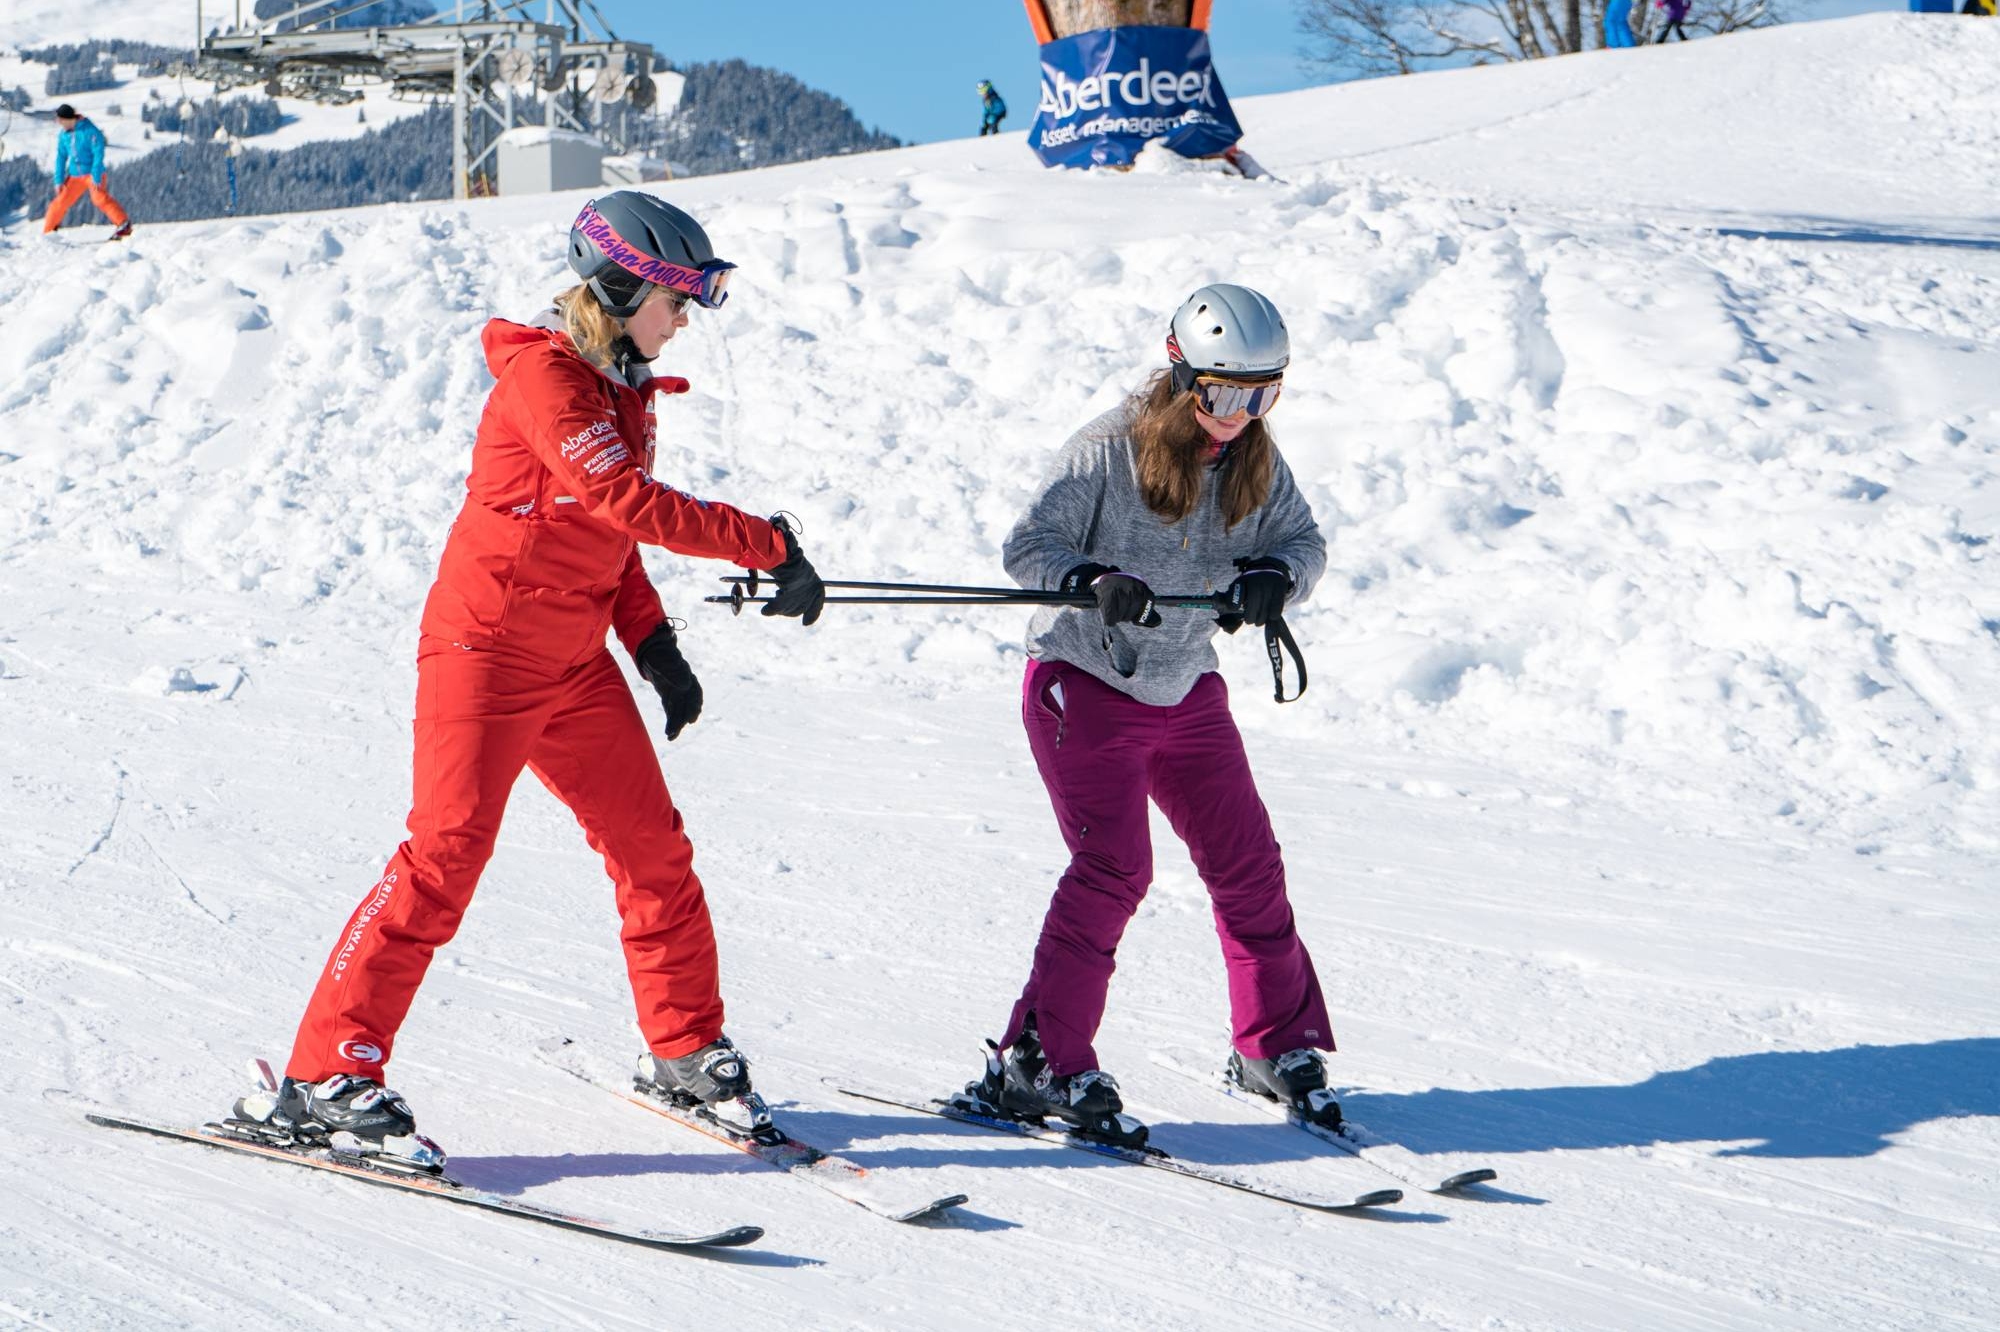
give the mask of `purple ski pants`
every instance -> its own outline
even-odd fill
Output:
[[[1099,1067],[1092,1042],[1103,1015],[1118,942],[1151,883],[1153,863],[1147,801],[1156,803],[1188,850],[1209,893],[1227,970],[1234,1047],[1248,1057],[1271,1058],[1300,1047],[1334,1048],[1330,1022],[1312,962],[1297,932],[1286,892],[1281,853],[1255,785],[1220,674],[1205,673],[1182,702],[1169,708],[1144,704],[1062,661],[1032,661],[1024,683],[1023,716],[1032,749],[1071,857],[1045,917],[1027,984],[1009,1020],[1003,1047],[1017,1041],[1031,1012],[1051,1069],[1061,1075]]]

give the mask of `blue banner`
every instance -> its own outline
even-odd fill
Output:
[[[1081,33],[1040,46],[1042,85],[1038,115],[1028,142],[1047,166],[1129,165],[1148,141],[1163,138],[1170,149],[1188,158],[1220,154],[1242,135],[1211,62],[1207,32],[1183,27],[1128,26]]]

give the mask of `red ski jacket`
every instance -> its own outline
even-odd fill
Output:
[[[578,354],[564,331],[494,319],[483,329],[482,342],[495,380],[477,431],[465,502],[453,525],[420,623],[423,633],[466,646],[492,648],[565,670],[599,651],[609,627],[631,651],[666,617],[638,557],[637,541],[757,569],[772,569],[785,560],[784,539],[768,521],[723,504],[698,500],[652,478],[655,392],[686,392],[686,380],[655,376],[636,388],[605,375]]]

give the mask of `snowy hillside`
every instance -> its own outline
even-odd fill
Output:
[[[962,1083],[1016,992],[1063,853],[1018,725],[1021,616],[833,610],[810,632],[700,604],[721,567],[647,557],[708,692],[702,722],[661,752],[716,912],[732,1030],[793,1130],[882,1170],[973,1195],[959,1221],[897,1228],[590,1090],[551,1065],[549,1047],[614,1071],[636,1050],[608,885],[566,810],[524,783],[477,903],[416,1002],[392,1072],[466,1180],[542,1203],[666,1224],[763,1223],[767,1241],[724,1260],[653,1255],[83,1124],[86,1102],[190,1122],[227,1108],[249,1052],[280,1058],[331,935],[403,834],[416,616],[453,512],[487,379],[476,334],[489,314],[529,315],[562,283],[561,236],[583,195],[149,227],[132,247],[46,244],[20,226],[0,233],[0,830],[1,1311],[33,1326],[647,1325],[698,1300],[754,1327],[986,1327],[999,1307],[1036,1325],[1768,1329],[1987,1327],[2000,1285],[2000,924],[2000,584],[2000,227],[1992,208],[1998,24],[1879,15],[1702,43],[1246,99],[1247,146],[1285,179],[1252,183],[1163,159],[1123,176],[1044,173],[1012,135],[679,183],[673,191],[742,266],[732,302],[668,348],[696,392],[665,407],[660,473],[699,494],[804,517],[807,547],[828,577],[997,581],[998,547],[1051,448],[1156,364],[1167,311],[1205,280],[1261,286],[1288,312],[1296,351],[1275,433],[1329,534],[1330,576],[1291,620],[1313,669],[1306,699],[1277,708],[1258,643],[1226,641],[1225,667],[1335,1017],[1349,1112],[1424,1154],[1496,1165],[1501,1185],[1473,1201],[1415,1195],[1379,1222],[1324,1216],[845,1100],[819,1083],[834,1071],[930,1093]],[[1171,1046],[1223,1054],[1223,978],[1201,883],[1162,826],[1158,883],[1127,938],[1099,1051],[1175,1152],[1329,1185],[1368,1173],[1152,1064]]]

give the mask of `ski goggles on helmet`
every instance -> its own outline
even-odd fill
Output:
[[[1282,389],[1282,377],[1253,382],[1196,375],[1193,388],[1202,411],[1213,418],[1226,419],[1247,412],[1250,417],[1259,418],[1266,414],[1275,406]]]

